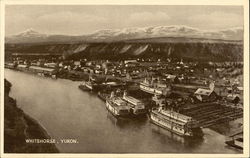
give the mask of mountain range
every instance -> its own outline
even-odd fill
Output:
[[[90,34],[75,36],[77,35],[56,35],[39,33],[33,29],[29,29],[23,32],[19,33],[15,35],[5,37],[5,42],[8,43],[59,43],[92,42],[108,42],[131,41],[136,42],[146,39],[148,43],[151,39],[155,42],[164,40],[162,39],[169,39],[166,41],[170,42],[173,40],[178,39],[179,42],[183,40],[186,42],[190,42],[190,39],[197,39],[195,40],[204,39],[200,41],[208,41],[206,40],[213,41],[243,41],[243,27],[236,27],[227,29],[207,31],[208,30],[203,30],[186,26],[173,25],[175,26],[161,26],[151,27],[135,28],[113,29],[98,30]]]

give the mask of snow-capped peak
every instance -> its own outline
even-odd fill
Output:
[[[209,30],[204,30],[183,25],[171,25],[169,26],[154,26],[140,27],[136,27],[117,29],[108,29],[98,30],[92,33],[83,35],[76,37],[72,37],[72,39],[78,40],[80,39],[94,41],[92,40],[99,41],[97,40],[104,41],[116,41],[132,39],[156,38],[173,37],[197,38],[230,40],[243,40],[243,27],[236,27],[227,29]],[[13,36],[8,37],[7,41],[19,41],[17,42],[23,41],[27,42],[42,41],[50,40],[50,34],[42,34],[38,32],[31,28],[25,31]],[[63,36],[59,38],[64,38]]]
[[[111,36],[128,35],[137,35],[141,36],[145,35],[162,36],[171,34],[176,33],[174,34],[183,33],[187,34],[191,33],[202,32],[201,30],[194,28],[182,25],[173,25],[171,26],[152,26],[139,28],[135,27],[130,28],[116,29],[113,30],[109,29],[95,31],[93,34],[89,34],[97,37],[98,36]]]
[[[42,34],[36,31],[32,28],[30,28],[26,30],[22,32],[21,32],[14,36],[23,37],[43,37],[48,35]]]

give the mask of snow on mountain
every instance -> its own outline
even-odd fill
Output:
[[[134,28],[128,28],[112,30],[101,30],[97,31],[94,33],[89,35],[89,37],[96,39],[99,37],[102,37],[102,39],[107,39],[111,38],[123,40],[121,39],[149,38],[158,37],[180,37],[201,38],[217,39],[234,40],[242,40],[243,38],[243,28],[239,27],[221,30],[210,30],[212,31],[202,30],[182,25],[174,25],[172,26],[158,26],[154,27]]]
[[[93,33],[87,35],[77,36],[68,36],[60,35],[62,36],[50,35],[42,34],[32,29],[29,29],[16,35],[10,37],[6,37],[6,42],[15,43],[30,42],[34,43],[35,42],[54,42],[63,41],[67,42],[76,41],[117,41],[135,39],[153,38],[158,37],[164,38],[171,37],[199,38],[208,39],[234,40],[243,40],[243,27],[238,27],[226,29],[216,30],[203,30],[183,25],[173,25],[171,26],[154,26],[138,28],[134,27],[135,28],[112,29],[108,29],[98,30]]]
[[[38,32],[31,28],[29,29],[28,29],[23,32],[19,33],[16,35],[13,36],[17,37],[46,37],[49,35],[43,34],[42,34]]]
[[[118,32],[120,31],[116,29],[111,30],[113,29],[104,29],[102,30],[98,30],[91,34],[87,35],[88,37],[89,36],[94,39],[105,39],[109,37],[112,37]],[[82,35],[85,36],[87,36],[86,35]]]

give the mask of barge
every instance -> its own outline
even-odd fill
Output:
[[[237,133],[233,135],[229,136],[229,140],[225,141],[226,144],[230,146],[238,149],[243,150],[243,132],[239,132],[241,133]]]

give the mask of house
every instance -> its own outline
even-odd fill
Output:
[[[232,93],[241,94],[242,96],[243,92],[243,87],[237,86],[239,87],[228,87],[226,88],[227,92],[231,94]]]
[[[102,70],[98,69],[94,69],[94,73],[97,74],[101,74],[102,72]]]
[[[11,68],[12,69],[16,67],[16,64],[14,63],[5,63],[5,67],[7,68]]]
[[[34,62],[31,62],[30,65],[37,66],[38,66],[38,64],[35,60]],[[25,63],[26,65],[26,62]]]
[[[60,62],[59,65],[59,67],[63,67],[64,66],[63,62]]]
[[[216,100],[217,99],[217,95],[213,90],[201,88],[199,88],[195,91],[194,95],[196,98],[202,102],[212,102]]]
[[[240,96],[237,94],[228,94],[226,99],[230,102],[234,103],[238,103],[240,100]]]
[[[192,79],[191,78],[190,83],[197,85],[201,85],[204,86],[208,84],[208,83],[207,79],[199,79],[195,78],[197,79]]]
[[[125,64],[132,63],[137,63],[137,60],[135,59],[131,59],[133,60],[125,60],[124,62]]]
[[[94,73],[94,69],[92,68],[88,68],[88,72],[90,73]]]
[[[92,64],[92,62],[90,61],[88,62],[86,62],[86,66],[91,66]]]
[[[139,63],[135,63],[129,62],[130,63],[126,63],[125,66],[126,67],[135,67],[139,65]]]
[[[81,70],[85,71],[83,72],[88,72],[88,67],[81,67]]]
[[[27,70],[28,66],[27,65],[19,64],[17,66],[18,71],[19,70]]]
[[[180,83],[180,82],[179,78],[175,75],[168,74],[164,74],[165,77],[166,75],[166,81],[172,83]]]
[[[239,86],[236,88],[236,93],[241,94],[243,94],[243,87]]]
[[[76,66],[81,66],[81,62],[79,61],[74,61],[73,65],[74,64]]]
[[[55,68],[57,65],[58,64],[51,62],[53,63],[45,63],[44,66],[51,68]]]
[[[22,60],[17,60],[17,64],[24,64],[24,61]]]
[[[37,60],[37,66],[44,66],[44,61],[43,60],[39,60],[38,62]]]

